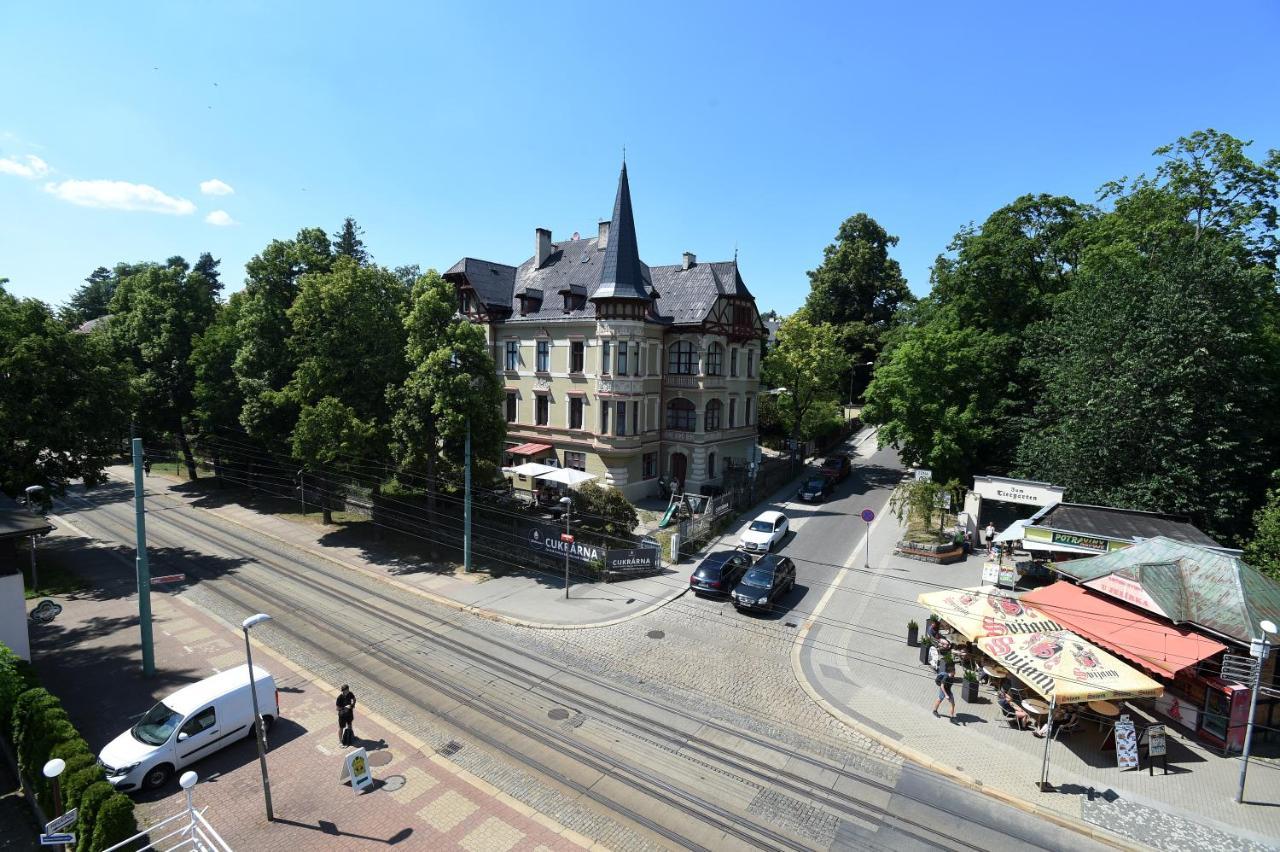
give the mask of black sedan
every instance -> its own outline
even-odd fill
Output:
[[[798,499],[807,502],[814,502],[827,499],[833,490],[833,485],[831,481],[822,475],[816,475],[808,478],[801,486],[797,494]]]
[[[727,550],[714,552],[705,557],[696,568],[690,578],[690,589],[696,594],[710,594],[727,595],[739,581],[751,564],[750,556],[738,551]]]
[[[756,562],[734,589],[732,595],[734,606],[738,609],[770,609],[775,601],[793,588],[796,580],[796,570],[793,561],[788,557],[777,555],[768,555]]]

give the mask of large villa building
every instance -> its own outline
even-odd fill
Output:
[[[678,264],[651,267],[640,261],[627,173],[623,164],[611,220],[600,222],[596,238],[553,242],[550,230],[536,229],[534,256],[516,266],[464,257],[444,275],[457,288],[460,311],[486,327],[495,362],[505,381],[508,441],[504,465],[533,461],[584,470],[633,499],[657,493],[658,477],[667,477],[690,493],[723,482],[727,469],[748,466],[756,457],[759,377],[765,327],[735,261],[704,263],[688,252]]]

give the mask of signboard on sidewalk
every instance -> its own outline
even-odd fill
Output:
[[[368,787],[372,786],[373,781],[366,749],[360,748],[345,755],[342,773],[340,775],[340,782],[350,781],[353,791],[359,792]]]
[[[1148,740],[1149,757],[1163,756],[1167,754],[1166,733],[1163,725],[1152,725],[1146,729]]]
[[[981,582],[985,585],[997,585],[1000,581],[1001,568],[999,564],[993,561],[985,561],[982,567]]]
[[[41,845],[50,846],[73,845],[76,841],[76,835],[72,833],[43,833],[40,837]]]
[[[660,550],[646,547],[637,549],[611,549],[607,551],[606,562],[606,570],[611,580],[615,576],[637,575],[656,572],[661,569]]]
[[[1122,770],[1138,768],[1138,746],[1135,726],[1132,720],[1126,715],[1122,715],[1115,725],[1115,737],[1117,760],[1118,767]]]

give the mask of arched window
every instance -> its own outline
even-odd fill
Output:
[[[722,402],[718,399],[712,399],[706,405],[704,421],[704,431],[710,432],[719,430],[721,426]]]
[[[707,478],[714,478],[716,475],[716,454],[712,452],[708,454],[707,465]]]
[[[667,408],[667,429],[692,432],[696,430],[696,409],[693,403],[687,399],[676,397],[669,402]]]
[[[697,361],[694,344],[688,341],[679,341],[672,344],[669,348],[668,374],[694,375]]]
[[[724,351],[723,346],[717,343],[712,343],[708,348],[707,354],[706,375],[711,376],[718,376],[722,375],[723,356]]]

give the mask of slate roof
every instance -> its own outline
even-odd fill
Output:
[[[681,264],[650,267],[639,258],[630,206],[629,184],[624,164],[605,250],[598,249],[598,238],[561,241],[552,244],[552,253],[540,269],[532,256],[516,267],[465,257],[444,273],[447,280],[458,282],[464,279],[487,307],[511,313],[506,322],[558,322],[596,318],[594,298],[611,297],[654,299],[653,321],[677,325],[702,323],[719,296],[753,297],[740,276],[736,261],[698,262],[686,271]],[[521,317],[519,295],[541,293],[541,305]],[[583,307],[565,313],[565,294],[588,297]]]
[[[1027,523],[1031,525],[1090,535],[1119,539],[1146,539],[1161,536],[1188,544],[1217,548],[1221,545],[1190,523],[1189,519],[1181,516],[1082,504],[1060,503],[1050,507]]]
[[[1264,619],[1280,622],[1280,584],[1263,575],[1237,557],[1163,537],[1155,537],[1124,549],[1095,557],[1072,560],[1056,564],[1054,569],[1083,583],[1112,574],[1137,582],[1174,623],[1192,624],[1245,644],[1261,635],[1259,624]]]

